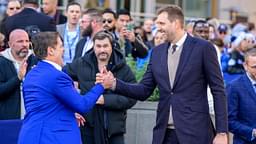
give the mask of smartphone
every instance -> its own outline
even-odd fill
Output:
[[[134,24],[132,23],[127,23],[126,27],[127,31],[133,31],[134,29]]]

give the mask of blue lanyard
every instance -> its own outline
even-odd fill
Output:
[[[76,33],[75,37],[71,39],[68,34],[68,27],[66,23],[65,30],[64,34],[66,38],[69,51],[69,58],[72,59],[72,47],[75,43],[78,37],[79,40],[80,36],[80,29],[78,24],[76,28]]]

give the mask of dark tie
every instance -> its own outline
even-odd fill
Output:
[[[172,54],[176,51],[177,47],[176,43],[175,45],[174,43],[172,46]]]

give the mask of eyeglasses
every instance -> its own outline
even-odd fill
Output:
[[[15,9],[18,10],[20,9],[20,7],[11,7],[8,9],[13,10]]]
[[[106,23],[107,22],[108,23],[112,23],[112,20],[110,19],[103,19],[103,21],[101,22]]]

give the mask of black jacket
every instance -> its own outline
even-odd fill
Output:
[[[104,106],[96,105],[92,111],[85,115],[86,121],[86,125],[94,128],[94,132],[97,136],[97,132],[101,131],[106,127],[108,135],[109,136],[116,134],[121,134],[125,133],[126,121],[127,113],[126,115],[126,110],[132,107],[136,102],[134,99],[128,98],[118,94],[114,93],[110,90],[108,90],[103,94],[105,103]],[[79,86],[82,94],[88,92],[95,84],[95,77],[98,72],[98,66],[96,58],[93,50],[86,55],[73,61],[71,64],[67,64],[64,68],[64,71],[70,75],[74,80],[79,82]],[[134,83],[136,82],[135,77],[129,66],[126,63],[123,55],[117,50],[113,50],[113,52],[109,64],[107,68],[109,70],[113,73],[115,77],[124,81]],[[106,123],[104,123],[104,114],[106,114]]]
[[[21,82],[18,78],[16,70],[12,62],[6,58],[2,56],[0,56],[0,67],[1,65],[0,72],[0,120],[9,119],[19,119],[20,117],[20,88]],[[30,56],[28,59],[27,64],[28,62],[27,73],[31,68],[31,67],[37,63],[37,59],[33,56]]]
[[[10,32],[18,28],[25,29],[29,26],[35,26],[41,30],[39,31],[56,31],[56,28],[54,20],[48,16],[44,14],[38,12],[33,9],[29,8],[24,8],[21,12],[16,14],[12,16],[7,18],[4,23],[4,29],[1,31],[6,37],[8,40]]]

